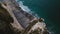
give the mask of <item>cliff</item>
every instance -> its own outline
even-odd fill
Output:
[[[0,0],[0,4],[2,5],[0,7],[2,6],[2,8],[4,8],[6,10],[6,14],[8,12],[8,14],[7,15],[3,15],[6,16],[6,18],[4,17],[3,18],[7,19],[8,22],[12,20],[13,22],[11,22],[9,23],[9,26],[12,31],[15,32],[14,34],[30,34],[31,33],[31,34],[35,34],[30,32],[32,32],[35,31],[37,29],[38,32],[37,33],[39,33],[39,34],[45,34],[46,33],[46,34],[49,34],[47,29],[46,29],[46,26],[45,23],[43,22],[43,19],[39,19],[24,11],[19,7],[19,4],[15,0]],[[10,17],[12,17],[12,18],[7,19],[7,16],[9,13]],[[5,14],[5,12],[3,11],[2,12],[4,12],[4,14]],[[11,19],[11,20],[9,20],[9,19]],[[34,28],[34,27],[36,27]],[[32,31],[32,30],[34,30]],[[1,8],[0,8],[1,9]],[[0,11],[1,12],[1,11]],[[2,15],[2,14],[1,14]],[[13,19],[13,20],[12,19]],[[3,20],[2,20],[3,21]],[[9,20],[9,21],[8,20]],[[40,31],[40,32],[39,32]],[[36,32],[35,32],[36,33]]]

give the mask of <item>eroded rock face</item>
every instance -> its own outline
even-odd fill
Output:
[[[5,21],[10,22],[12,23],[13,21],[13,19],[9,13],[5,8],[1,6],[1,3],[0,6],[0,19]],[[9,19],[9,20],[8,21],[8,19]]]
[[[2,7],[0,6],[0,8],[1,10],[0,10],[0,17],[1,19],[0,20],[4,21],[3,24],[6,24],[7,25],[8,22],[8,25],[10,24],[11,25],[11,27],[9,26],[8,27],[10,27],[14,31],[14,34],[21,34],[22,33],[22,34],[25,34],[26,33],[26,34],[47,34],[48,33],[47,29],[45,29],[46,27],[45,26],[47,25],[43,22],[44,20],[43,19],[39,19],[22,10],[16,2],[15,0],[3,0],[1,2],[2,3],[2,6],[4,6]],[[1,21],[1,26],[3,26]],[[7,27],[4,25],[4,27]],[[3,8],[3,7],[5,7]],[[3,12],[2,12],[3,11]],[[11,16],[10,16],[11,15]],[[13,23],[12,23],[13,22]],[[23,31],[22,31],[23,30]],[[21,31],[21,32],[20,31]]]
[[[40,22],[41,19],[37,20],[35,20],[30,23],[23,33],[24,34],[49,34],[48,29],[47,31],[46,25],[43,21],[43,20]]]
[[[6,9],[13,18],[14,22],[12,23],[10,23],[12,27],[10,28],[15,31],[18,30],[20,31],[23,30],[23,29],[19,23],[18,22],[13,12],[14,10],[17,11],[21,11],[17,8],[18,6],[18,5],[15,0],[2,0],[1,2],[3,7]]]
[[[13,19],[7,10],[3,7],[1,3],[0,4],[0,34],[9,34],[10,33],[11,34],[12,32],[9,26],[11,22],[12,23],[15,21]]]
[[[5,27],[7,23],[8,24],[13,23],[14,20],[13,19],[6,9],[2,7],[1,3],[0,6],[0,24],[3,28],[5,24]]]
[[[33,31],[33,30],[28,34],[49,34],[49,32],[47,30],[43,31],[41,30],[43,29],[38,29],[40,28],[36,29]]]

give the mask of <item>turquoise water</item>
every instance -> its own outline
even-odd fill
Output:
[[[60,30],[59,25],[60,24],[59,21],[59,7],[60,9],[59,1],[57,0],[20,0],[16,1],[20,4],[20,6],[23,10],[28,12],[31,13],[37,17],[41,17],[45,19],[45,22],[49,31],[52,32],[49,34],[59,34]]]

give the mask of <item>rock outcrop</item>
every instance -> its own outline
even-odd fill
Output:
[[[1,19],[0,20],[4,21],[2,19],[5,19],[6,21],[8,21],[9,24],[8,25],[9,25],[9,28],[14,32],[14,34],[34,34],[33,32],[35,31],[37,31],[37,33],[39,33],[39,34],[45,34],[46,33],[47,34],[48,33],[49,34],[48,30],[46,29],[46,26],[45,23],[43,22],[44,20],[43,19],[39,19],[34,16],[32,16],[32,15],[24,11],[19,7],[19,4],[15,0],[0,0],[0,4],[2,5],[0,7],[2,6],[2,8],[0,8],[1,10],[0,10],[0,13],[1,13],[2,8],[6,9],[4,11],[2,11],[3,14],[0,14],[2,16],[4,14],[4,17]],[[7,12],[4,12],[6,10]],[[5,16],[7,17],[5,18]],[[10,19],[9,17],[11,17]],[[8,12],[8,14],[7,13]],[[6,14],[5,14],[6,13]],[[7,19],[7,20],[6,20]],[[4,24],[5,24],[5,23]]]

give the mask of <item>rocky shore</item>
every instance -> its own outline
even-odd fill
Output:
[[[0,18],[2,18],[0,19],[0,27],[4,27],[0,29],[0,33],[2,33],[2,32],[7,32],[3,34],[49,34],[48,30],[47,31],[46,24],[44,23],[44,19],[41,18],[39,19],[34,16],[32,16],[32,15],[24,11],[19,7],[19,4],[15,0],[0,0]],[[10,33],[8,33],[9,31]],[[2,19],[4,19],[2,20]],[[2,23],[4,23],[2,24]],[[1,32],[1,31],[3,31]],[[4,21],[5,20],[5,21]],[[4,24],[4,25],[3,25]]]

